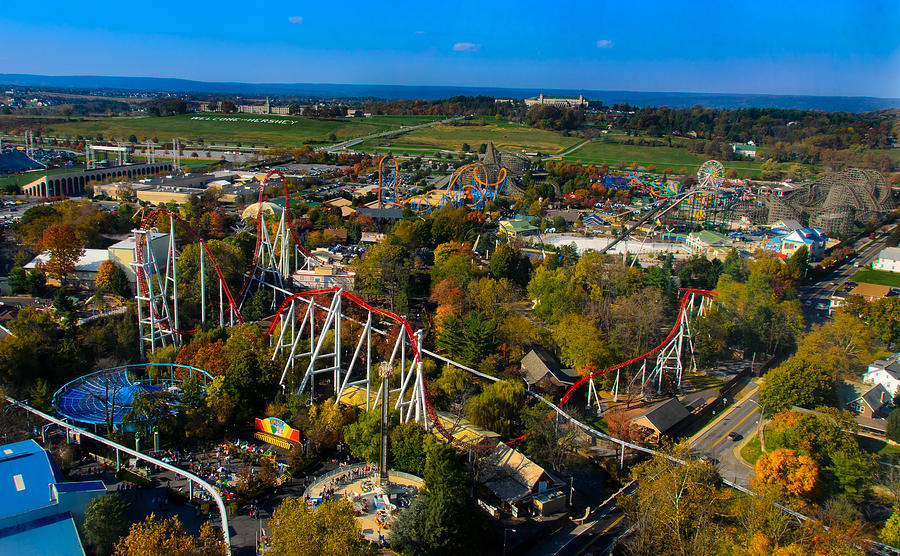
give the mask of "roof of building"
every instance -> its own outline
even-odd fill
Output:
[[[486,458],[487,465],[481,476],[486,485],[500,500],[509,503],[530,495],[546,472],[542,467],[535,463],[520,452],[503,443],[499,443],[493,451]]]
[[[561,369],[555,358],[548,350],[540,347],[536,347],[527,353],[521,360],[521,367],[525,375],[526,381],[530,384],[534,384],[543,378],[549,373],[558,381],[564,384],[573,384],[577,373],[571,369]]]
[[[690,237],[696,239],[704,244],[709,246],[720,245],[727,243],[727,238],[723,235],[717,232],[709,230],[702,230],[697,232],[692,232],[687,235]]]
[[[783,219],[777,221],[771,225],[771,229],[776,230],[784,230],[793,231],[801,228],[802,226],[798,220],[794,219]]]
[[[352,206],[352,201],[342,197],[338,197],[336,198],[330,199],[324,202],[324,204],[329,206],[336,207]]]
[[[895,261],[900,261],[900,247],[886,247],[878,254],[878,259],[883,259]]]
[[[77,261],[75,267],[75,272],[97,272],[101,264],[109,258],[109,254],[107,249],[85,249],[84,253]],[[48,251],[40,254],[24,266],[25,269],[34,269],[44,266],[50,259],[50,255]]]
[[[49,498],[49,486],[61,479],[54,463],[47,452],[34,440],[24,441],[0,446],[0,500],[4,500],[0,508],[0,519],[23,513],[52,504]]]
[[[861,415],[857,415],[854,419],[861,428],[866,428],[884,433],[886,432],[887,419],[883,418],[873,418],[865,417]]]
[[[265,201],[261,203],[257,202],[249,205],[241,212],[241,219],[244,220],[248,218],[257,218],[260,210],[262,210],[264,214],[280,214],[284,209],[284,207],[274,203]]]
[[[552,209],[547,211],[547,218],[554,218],[558,216],[562,218],[569,224],[574,224],[578,220],[580,216],[580,212],[576,210],[570,210]]]
[[[782,239],[786,242],[803,243],[807,245],[811,245],[814,243],[819,243],[827,241],[827,237],[821,229],[815,228],[798,228]]]
[[[109,250],[116,250],[121,249],[134,250],[135,245],[133,236],[129,236],[129,237],[118,242],[108,247]],[[152,241],[156,242],[155,241],[161,237],[166,237],[169,235],[167,233],[157,232],[151,232],[152,236]]]
[[[882,406],[891,401],[891,395],[882,384],[877,384],[853,401],[861,400],[874,412],[878,411]]]
[[[659,403],[631,419],[634,422],[645,419],[651,429],[653,429],[662,434],[673,427],[689,415],[688,410],[675,398],[671,398],[667,400]]]
[[[43,517],[0,530],[0,554],[16,554],[20,556],[35,556],[47,554],[64,554],[68,555],[85,554],[75,523],[69,512],[65,512]]]
[[[757,149],[756,145],[745,143],[733,143],[732,146],[734,150],[756,151]]]
[[[867,283],[860,283],[850,291],[851,295],[856,295],[864,297],[880,299],[886,297],[890,294],[892,289],[891,286]]]
[[[888,373],[890,376],[896,380],[900,380],[900,364],[897,360],[892,361],[886,360],[877,360],[871,365],[877,368],[869,372],[877,372],[882,370]]]
[[[529,232],[539,230],[535,226],[531,225],[526,219],[512,219],[508,220],[499,220],[499,226],[513,233],[518,233]]]
[[[393,220],[398,220],[402,218],[403,211],[399,208],[374,208],[360,207],[357,211],[358,213],[367,215],[373,218],[379,218]]]

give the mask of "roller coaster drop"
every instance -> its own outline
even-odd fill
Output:
[[[378,169],[379,185],[379,208],[409,208],[420,217],[447,205],[456,208],[464,207],[477,211],[484,210],[489,203],[506,195],[507,170],[501,166],[493,182],[486,167],[481,161],[465,165],[453,171],[445,188],[403,198],[400,183],[399,165],[392,155],[385,155],[379,161]]]

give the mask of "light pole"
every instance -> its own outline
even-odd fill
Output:
[[[507,539],[507,535],[509,531],[516,533],[516,529],[511,529],[504,527],[504,536],[503,545],[502,556],[506,556]]]

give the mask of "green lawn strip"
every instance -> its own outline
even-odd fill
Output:
[[[900,287],[900,274],[881,270],[866,269],[856,272],[850,279],[855,282],[876,284],[894,287]]]
[[[721,387],[726,382],[718,377],[716,377],[705,375],[687,375],[686,377],[689,383],[697,390],[702,390]]]
[[[749,465],[755,465],[762,453],[760,440],[758,434],[754,434],[752,438],[741,448],[740,455]]]

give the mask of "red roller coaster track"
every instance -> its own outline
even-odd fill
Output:
[[[674,327],[660,344],[644,354],[585,376],[572,385],[560,401],[559,407],[563,407],[577,390],[594,377],[640,362],[655,355],[671,341],[677,333],[683,316],[691,297],[696,294],[712,300],[717,294],[713,291],[691,288],[684,289]],[[406,319],[389,311],[371,306],[356,296],[337,287],[298,293],[287,298],[281,305],[275,315],[274,321],[267,331],[265,336],[271,336],[281,321],[283,313],[293,300],[312,297],[323,294],[336,293],[364,309],[392,320],[402,327],[410,338],[414,338],[412,326]],[[430,399],[426,380],[423,374],[422,381],[426,411],[433,425],[444,438],[453,443],[468,449],[483,450],[493,449],[494,445],[473,444],[456,439],[442,424]],[[416,363],[422,362],[421,354],[415,342],[410,342]],[[507,444],[516,444],[531,435],[533,430],[507,442]]]

